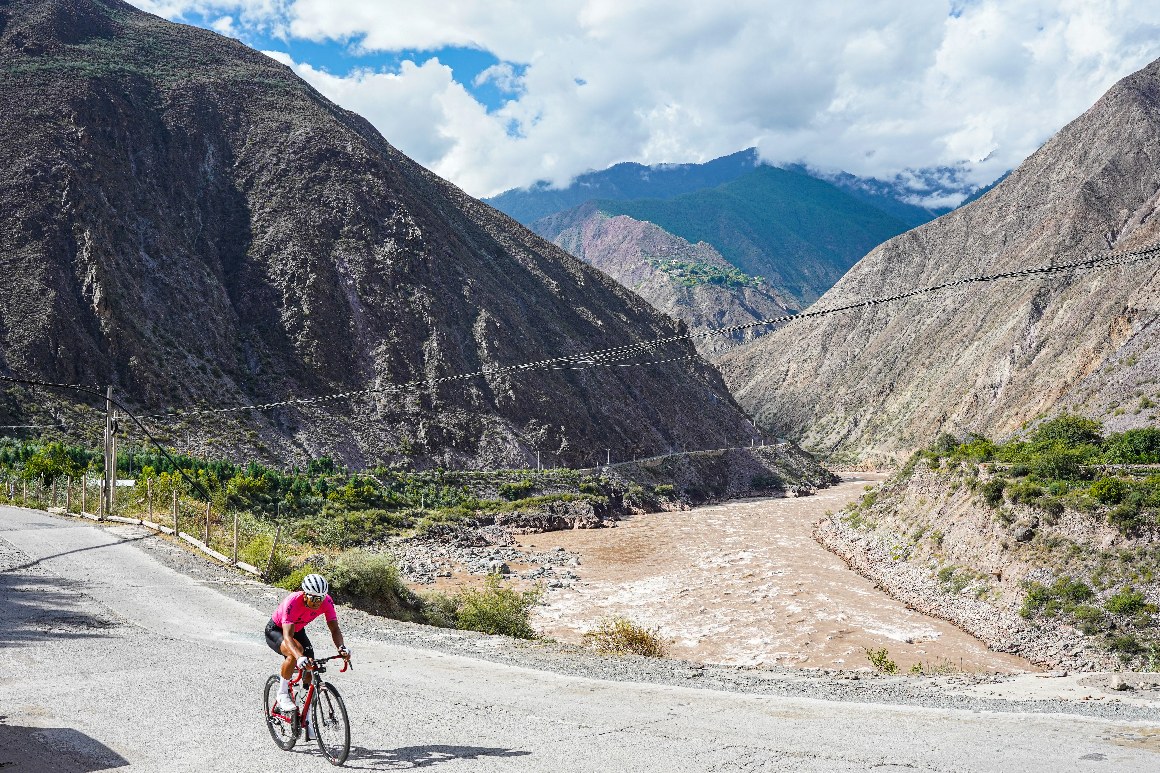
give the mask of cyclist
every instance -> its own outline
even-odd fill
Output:
[[[305,630],[306,625],[323,614],[334,642],[340,655],[349,660],[351,651],[345,644],[338,622],[333,602],[328,593],[328,583],[320,574],[309,574],[302,580],[301,591],[291,593],[280,604],[265,627],[265,638],[269,647],[284,657],[278,696],[278,708],[286,713],[295,710],[295,705],[289,694],[289,681],[292,677],[295,667],[304,668],[314,656],[312,644]],[[311,673],[304,669],[302,687],[307,690],[311,682]],[[303,720],[309,741],[312,734],[308,716]]]

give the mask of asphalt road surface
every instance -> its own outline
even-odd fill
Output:
[[[347,699],[353,727],[353,749],[346,766],[355,770],[516,771],[1003,771],[1160,771],[1160,723],[1064,714],[975,711],[820,700],[586,678],[386,643],[351,630],[356,671],[328,674]],[[302,742],[292,753],[279,751],[261,722],[260,689],[277,662],[260,637],[268,612],[224,594],[216,586],[165,566],[138,543],[158,539],[133,528],[114,530],[20,508],[0,508],[0,652],[0,771],[312,771],[332,769],[313,748]],[[325,627],[318,622],[310,629],[320,655],[330,650]]]

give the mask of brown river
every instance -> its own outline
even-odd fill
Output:
[[[829,511],[837,511],[885,476],[860,472],[810,497],[734,501],[687,511],[636,516],[621,522],[618,528],[543,533],[520,537],[521,545],[539,550],[561,547],[580,554],[579,578],[570,588],[552,589],[533,621],[539,632],[562,641],[575,642],[602,617],[621,616],[659,632],[673,657],[705,663],[854,669],[869,666],[865,649],[885,648],[902,671],[917,663],[948,670],[1007,672],[1039,670],[1023,658],[989,651],[983,643],[946,622],[917,613],[883,593],[816,542],[811,536],[813,525]]]

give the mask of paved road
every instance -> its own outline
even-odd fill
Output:
[[[334,675],[352,709],[355,745],[348,767],[364,770],[513,771],[1022,771],[1154,771],[1160,768],[1160,724],[1115,722],[1064,715],[993,713],[821,701],[578,678],[393,645],[354,636],[357,671]],[[274,663],[260,636],[264,613],[220,593],[212,586],[165,567],[136,544],[112,531],[23,509],[0,508],[0,642],[6,667],[0,676],[0,771],[304,771],[332,769],[311,749],[281,752],[272,745],[259,718],[259,688]]]

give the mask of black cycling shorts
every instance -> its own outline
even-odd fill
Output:
[[[268,645],[271,649],[280,655],[284,656],[281,650],[281,645],[284,639],[282,627],[278,625],[271,619],[267,624],[265,631],[265,638]],[[314,654],[312,644],[306,633],[305,628],[294,633],[294,638],[301,644],[306,657],[313,658]]]

